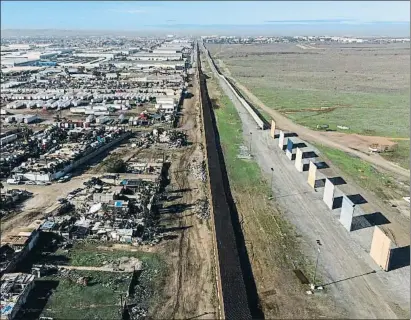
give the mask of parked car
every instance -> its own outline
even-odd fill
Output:
[[[34,181],[26,181],[25,184],[28,185],[36,185],[36,182]]]
[[[63,177],[58,180],[59,183],[63,183],[69,180],[65,177]]]
[[[7,184],[14,185],[18,185],[19,183],[19,181],[17,180],[11,179],[7,179]]]

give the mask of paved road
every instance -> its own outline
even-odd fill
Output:
[[[337,304],[347,309],[350,318],[409,318],[410,280],[410,266],[388,272],[380,271],[369,255],[369,250],[373,229],[367,228],[348,233],[337,220],[338,211],[331,212],[322,201],[322,188],[317,193],[309,187],[306,181],[306,173],[298,173],[293,164],[277,146],[277,140],[273,141],[269,134],[269,130],[262,131],[256,129],[255,123],[225,83],[220,80],[220,86],[231,100],[239,112],[242,121],[245,141],[250,139],[249,132],[252,132],[252,152],[261,169],[269,177],[271,167],[275,167],[273,189],[277,207],[297,229],[302,236],[302,246],[305,254],[315,261],[317,251],[315,245],[317,239],[321,240],[323,244],[319,266],[319,272],[328,292],[334,296]]]

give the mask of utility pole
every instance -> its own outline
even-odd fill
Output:
[[[317,252],[318,250],[317,256],[315,268],[313,283],[311,285],[311,289],[314,290],[316,289],[316,276],[318,265],[320,255],[321,251],[320,248],[322,245],[321,241],[320,240],[316,240],[317,246]]]
[[[271,188],[271,192],[272,192],[273,186],[273,174],[274,170],[272,166],[270,169],[271,169],[271,185],[270,183]]]
[[[123,295],[124,294],[120,293],[120,315],[122,319],[123,313],[123,301],[122,297],[123,299]]]
[[[252,148],[251,150],[252,144],[252,133],[250,130],[250,139],[249,150],[251,155],[251,152]]]

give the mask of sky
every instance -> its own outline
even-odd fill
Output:
[[[329,24],[346,26],[351,25],[367,24],[377,22],[388,24],[401,24],[410,20],[410,1],[404,1],[345,1],[272,1],[168,1],[40,1],[1,1],[1,29],[22,29],[119,30],[130,31],[159,26],[179,25],[192,26],[231,25],[300,25],[302,29],[304,25],[314,24],[318,25]]]

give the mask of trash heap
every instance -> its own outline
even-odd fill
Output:
[[[170,148],[179,148],[187,145],[187,136],[184,132],[173,130],[175,131],[169,131],[162,129],[154,129],[152,133],[153,136],[156,142],[161,143],[166,143],[168,144]]]
[[[196,215],[199,219],[206,220],[210,218],[210,212],[209,203],[207,198],[203,199],[201,199],[196,201],[193,211],[197,214]]]
[[[130,309],[132,310],[129,310],[131,318],[134,319],[145,319],[147,315],[147,309],[139,306],[135,306]]]
[[[170,132],[169,133],[169,143],[170,147],[179,148],[187,145],[187,136],[184,132],[178,131],[172,131]]]
[[[198,163],[194,160],[193,163],[189,164],[189,170],[192,175],[198,180],[203,181],[201,182],[206,182],[207,178],[206,172],[206,168],[205,161]]]
[[[183,132],[174,130],[172,131],[168,131],[160,128],[158,129],[153,129],[153,131],[148,133],[143,133],[139,135],[139,139],[133,139],[133,143],[130,145],[134,148],[135,147],[149,148],[148,147],[157,143],[163,144],[167,144],[169,148],[179,148],[187,145],[187,135]]]

